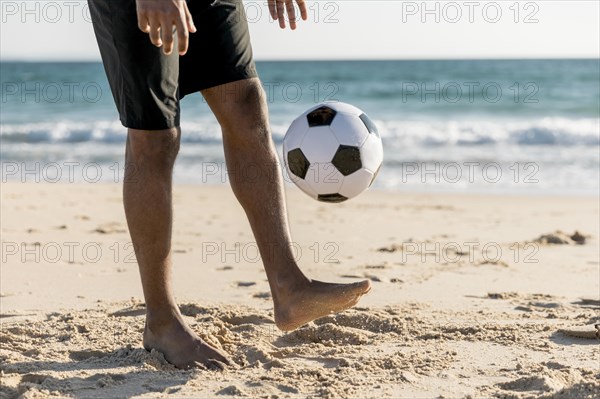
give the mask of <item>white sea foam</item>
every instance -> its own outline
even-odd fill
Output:
[[[517,121],[442,121],[427,122],[415,121],[377,121],[386,144],[393,146],[470,146],[496,144],[534,145],[556,145],[560,146],[571,145],[600,145],[600,119],[593,119],[542,118],[533,120]]]
[[[376,121],[383,137],[388,146],[471,146],[495,144],[571,146],[575,145],[596,146],[600,145],[600,119],[541,118],[532,120],[494,121],[420,121],[382,120]],[[3,143],[81,143],[86,142],[109,143],[121,143],[125,141],[126,132],[119,122],[111,121],[82,122],[72,121],[63,121],[48,123],[0,124],[0,137]],[[220,142],[221,136],[219,126],[216,121],[208,119],[182,123],[182,141],[201,143]],[[282,139],[286,129],[284,124],[273,125],[273,135],[277,141]]]

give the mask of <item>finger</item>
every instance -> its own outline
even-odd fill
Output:
[[[268,6],[270,14],[273,19],[273,20],[277,20],[278,16],[277,15],[276,4],[276,0],[268,0]]]
[[[176,30],[178,38],[178,50],[180,55],[184,55],[187,52],[189,43],[189,37],[188,26],[184,23],[182,19],[178,19],[176,22]]]
[[[158,47],[161,47],[163,43],[160,36],[160,25],[158,21],[152,20],[150,21],[149,22],[150,26],[149,33],[150,39],[153,44]]]
[[[290,27],[292,30],[296,29],[296,15],[294,5],[292,0],[286,0],[285,3],[289,21],[290,23]]]
[[[183,3],[183,4],[185,15],[185,20],[187,27],[188,31],[194,34],[197,30],[194,23],[192,16],[187,6],[186,2]]]
[[[308,19],[308,15],[306,5],[304,0],[296,0],[300,10],[302,20],[306,20],[305,21]]]
[[[279,24],[280,28],[284,29],[286,27],[285,20],[285,12],[284,14],[285,7],[284,0],[277,0],[276,4],[277,14],[277,19],[279,20]]]
[[[167,19],[163,19],[161,22],[161,36],[163,44],[163,50],[164,54],[168,55],[172,52],[174,44],[173,27],[173,23]]]
[[[145,15],[145,14],[138,13],[137,18],[138,16],[138,27],[142,32],[147,33],[148,33],[150,29],[150,25],[149,24],[148,19]]]

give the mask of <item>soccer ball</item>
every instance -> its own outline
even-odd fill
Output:
[[[312,107],[292,122],[284,138],[283,145],[284,162],[290,179],[304,192],[313,198],[325,202],[342,202],[356,196],[368,188],[374,180],[383,162],[383,152],[382,141],[375,125],[364,112],[352,105],[340,102],[325,102]]]

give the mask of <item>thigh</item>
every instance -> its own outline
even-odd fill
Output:
[[[188,5],[198,31],[190,35],[190,40],[188,53],[180,58],[180,93],[181,97],[191,93],[237,81],[257,77],[246,17],[241,0],[189,0]]]
[[[137,21],[136,0],[88,0],[94,29],[108,80],[122,123],[127,127],[135,129],[154,130],[173,128],[179,126],[179,100],[178,91],[179,57],[176,51],[168,56],[150,42],[148,35],[139,30]]]

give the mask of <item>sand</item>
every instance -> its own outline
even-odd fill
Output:
[[[600,323],[599,198],[368,192],[349,202],[340,205],[318,204],[289,186],[289,211],[298,258],[303,270],[313,278],[340,282],[371,278],[374,289],[354,309],[318,320],[293,332],[284,333],[275,328],[268,287],[247,221],[228,187],[180,186],[175,187],[174,270],[175,292],[183,314],[196,332],[208,341],[228,352],[238,367],[224,372],[175,370],[159,353],[141,348],[144,307],[139,280],[121,204],[120,186],[116,184],[2,184],[1,210],[2,256],[0,289],[1,309],[0,361],[1,397],[152,398],[300,397],[409,398],[419,397],[600,398],[600,349],[595,324]]]

